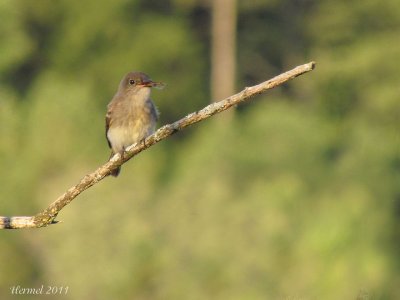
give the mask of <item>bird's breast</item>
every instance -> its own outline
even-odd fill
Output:
[[[140,141],[155,131],[156,119],[152,114],[151,110],[146,107],[137,107],[131,108],[125,107],[125,110],[116,111],[112,118],[112,123],[107,132],[107,137],[110,142],[114,152],[120,152],[130,145]]]

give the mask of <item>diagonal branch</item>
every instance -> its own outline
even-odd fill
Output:
[[[240,103],[247,101],[256,95],[263,93],[292,79],[298,76],[313,70],[315,66],[315,62],[310,62],[283,73],[269,80],[254,86],[248,87],[236,94],[217,102],[213,103],[198,111],[190,114],[174,123],[165,125],[157,130],[154,134],[146,138],[143,142],[132,145],[127,148],[123,156],[116,154],[106,163],[93,172],[83,177],[79,183],[69,189],[45,209],[34,216],[26,216],[4,217],[0,216],[0,229],[38,228],[57,223],[55,219],[60,211],[81,193],[107,176],[110,175],[111,171],[120,166],[144,150],[179,131],[191,125],[199,122]]]

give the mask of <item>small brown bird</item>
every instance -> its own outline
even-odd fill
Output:
[[[107,107],[106,122],[106,136],[109,146],[112,150],[110,158],[116,153],[120,153],[122,155],[127,147],[144,139],[148,136],[154,133],[159,114],[157,109],[150,98],[151,87],[161,88],[165,87],[163,83],[153,81],[145,74],[141,72],[130,72],[124,76],[119,85],[117,92]],[[119,167],[110,174],[116,177],[121,172]]]

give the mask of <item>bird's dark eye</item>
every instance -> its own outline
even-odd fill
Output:
[[[131,79],[129,81],[130,86],[131,85],[135,84],[135,80]]]

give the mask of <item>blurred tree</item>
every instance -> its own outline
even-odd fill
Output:
[[[312,14],[309,24],[309,35],[314,46],[310,54],[319,57],[324,62],[319,71],[323,74],[315,83],[321,109],[333,117],[348,117],[352,118],[356,115],[366,117],[371,121],[394,126],[399,130],[399,122],[394,121],[400,119],[400,107],[397,100],[400,93],[399,89],[394,88],[400,76],[400,71],[396,62],[400,52],[400,43],[393,43],[400,30],[399,7],[399,1],[387,1],[384,6],[378,1],[372,0],[361,3],[354,3],[349,10],[347,1],[324,1],[319,3]]]

